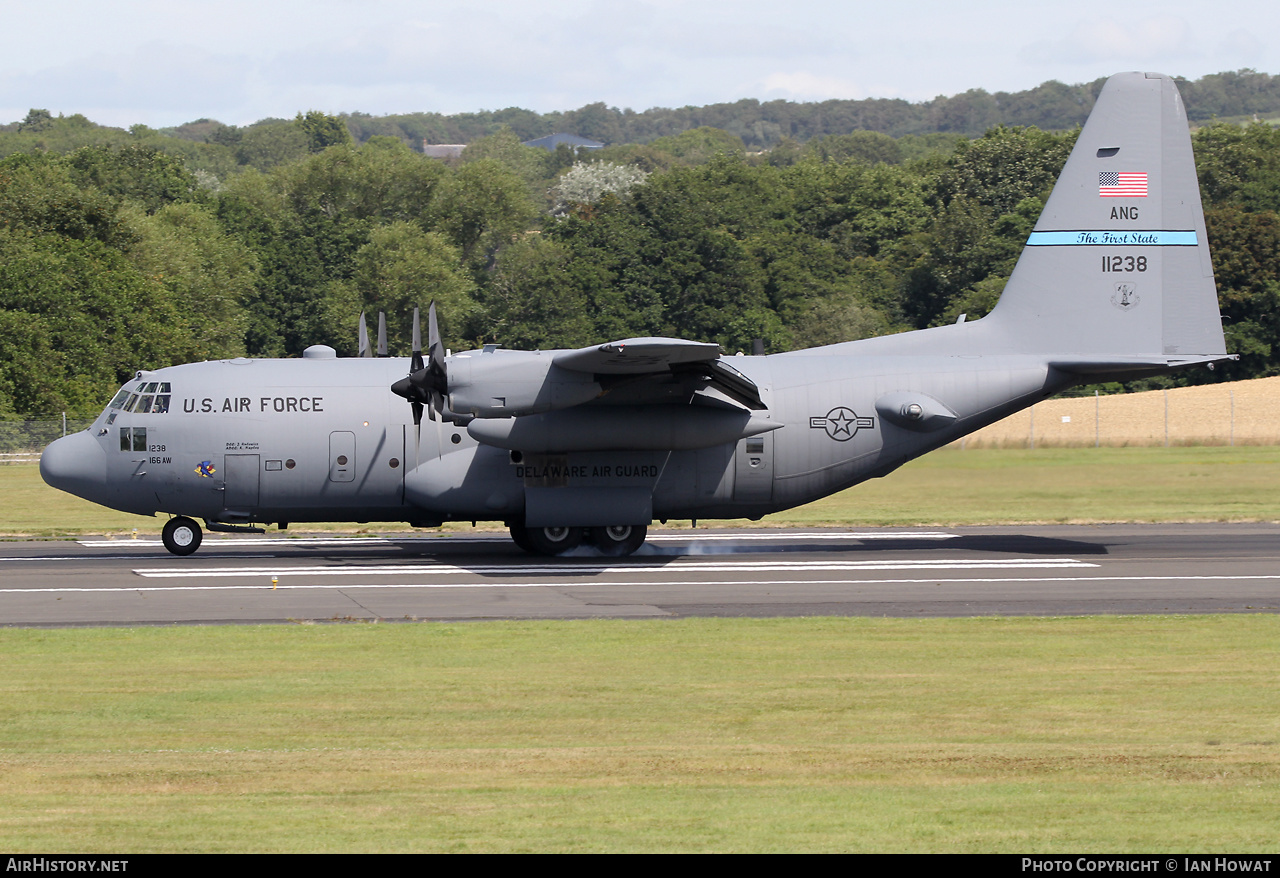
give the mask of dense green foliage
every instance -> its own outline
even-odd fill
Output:
[[[751,99],[699,107],[655,108],[640,112],[593,103],[575,110],[542,114],[517,108],[453,115],[422,113],[377,117],[356,113],[344,117],[358,141],[376,135],[400,137],[411,142],[468,143],[507,127],[524,141],[563,130],[611,144],[645,144],[703,126],[726,131],[752,150],[771,149],[786,138],[799,142],[856,131],[878,132],[895,137],[943,132],[973,137],[996,125],[1064,130],[1083,124],[1105,80],[1073,85],[1050,81],[1025,91],[988,93],[980,88],[919,103],[898,99],[833,100],[805,103],[778,100],[763,102]],[[1280,113],[1280,77],[1246,70],[1215,74],[1180,83],[1189,118],[1195,123],[1260,114],[1263,118]]]
[[[353,139],[340,119],[314,111],[237,130],[206,119],[184,127],[184,139],[137,127],[126,133],[35,109],[0,141],[0,264],[0,414],[92,413],[134,369],[225,356],[297,356],[309,344],[324,343],[353,355],[358,313],[387,311],[393,352],[406,353],[412,307],[438,300],[446,344],[454,349],[491,341],[513,347],[579,346],[610,338],[659,334],[715,341],[731,351],[748,349],[755,338],[775,352],[979,317],[994,306],[1076,136],[997,124],[977,139],[937,132],[896,137],[861,129],[779,140],[769,152],[749,152],[743,136],[724,128],[695,127],[581,156],[523,147],[525,116],[470,144],[459,160],[427,159],[396,135]],[[1193,135],[1229,346],[1242,359],[1223,370],[1178,377],[1178,381],[1280,374],[1280,132],[1264,124],[1211,124]],[[968,113],[991,119],[989,94],[970,92]],[[1042,86],[1043,106],[1076,93]]]

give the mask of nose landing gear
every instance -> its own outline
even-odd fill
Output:
[[[168,521],[162,531],[162,540],[165,547],[170,553],[180,556],[190,555],[198,549],[202,540],[202,531],[198,523],[190,518],[179,516]]]

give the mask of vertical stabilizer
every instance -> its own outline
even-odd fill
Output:
[[[1058,352],[1083,358],[1123,355],[1182,361],[1223,355],[1225,348],[1188,126],[1181,99],[1172,78],[1156,74],[1124,73],[1108,79],[994,312],[989,316],[1001,333],[1027,352]]]

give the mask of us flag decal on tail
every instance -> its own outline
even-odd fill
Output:
[[[1099,196],[1104,197],[1138,197],[1145,198],[1148,194],[1148,175],[1144,172],[1099,172]]]

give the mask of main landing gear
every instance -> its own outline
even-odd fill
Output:
[[[165,525],[162,531],[162,540],[165,547],[170,553],[180,556],[190,555],[198,549],[202,540],[202,530],[197,522],[189,518],[180,516],[169,520]]]
[[[602,554],[618,557],[632,554],[644,543],[647,531],[646,526],[609,526],[589,528],[573,527],[527,527],[523,525],[508,524],[513,541],[527,553],[551,556],[560,555],[586,542],[594,545]]]

